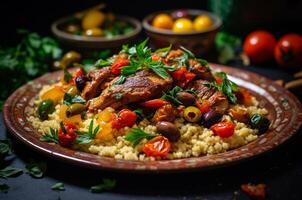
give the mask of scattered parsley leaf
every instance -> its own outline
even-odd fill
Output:
[[[10,187],[6,184],[2,183],[0,183],[0,192],[5,193],[7,193]]]
[[[0,170],[0,178],[2,178],[6,179],[6,178],[19,175],[23,173],[23,170],[22,169],[8,166],[8,167],[5,168]]]
[[[59,183],[54,184],[51,188],[52,190],[61,191],[65,191],[64,183],[59,182]]]
[[[51,128],[50,129],[49,133],[47,133],[43,134],[41,138],[39,139],[42,141],[56,143],[57,145],[58,141],[58,130]]]
[[[42,178],[45,172],[46,172],[47,166],[45,162],[32,162],[26,165],[26,173],[27,173],[33,177],[34,178]]]
[[[72,96],[71,94],[67,93],[64,94],[64,98],[63,102],[64,104],[69,106],[70,105],[76,103],[84,104],[87,102],[79,95]]]
[[[177,94],[178,93],[184,90],[178,86],[175,86],[174,88],[166,93],[164,93],[164,95],[160,98],[166,100],[173,103],[177,105],[181,105],[182,103],[178,100],[176,96]]]
[[[88,132],[84,131],[77,131],[78,135],[76,139],[76,143],[79,144],[88,144],[93,141],[96,135],[99,131],[100,130],[100,126],[99,125],[94,128],[94,124],[93,126],[94,120],[91,120],[91,121],[88,128]]]
[[[126,81],[126,77],[123,75],[121,75],[114,83],[114,85],[117,85],[122,84]]]
[[[146,139],[145,138],[149,140],[156,136],[156,135],[148,133],[139,128],[132,128],[127,134],[125,137],[125,141],[126,140],[132,143],[133,143],[134,146],[138,145],[142,139]]]
[[[149,64],[149,68],[159,76],[164,79],[171,78],[171,76],[169,75],[164,67],[163,63],[159,62],[154,62],[156,63],[151,63]]]
[[[138,117],[140,120],[144,119],[144,115],[142,109],[137,109],[133,111]]]
[[[190,58],[195,58],[195,55],[189,50],[182,46],[179,48]]]
[[[112,64],[113,63],[108,60],[100,59],[96,61],[95,66],[97,68],[101,68]]]
[[[96,185],[91,187],[90,190],[93,193],[98,193],[111,190],[115,188],[116,186],[116,180],[112,179],[103,179],[101,184]]]
[[[64,71],[64,77],[63,78],[66,83],[69,83],[70,82],[72,78],[72,75],[65,67],[63,71]]]
[[[0,140],[0,155],[3,156],[10,155],[12,153],[12,149],[10,140]]]

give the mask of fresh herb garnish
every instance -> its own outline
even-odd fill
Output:
[[[222,83],[220,84],[216,83],[218,82],[214,82],[206,83],[205,85],[210,88],[213,88],[217,90],[222,92],[228,98],[231,103],[235,104],[237,101],[237,99],[234,93],[234,92],[238,91],[238,87],[235,83],[228,79],[228,78],[225,72],[217,72],[215,75],[223,79]]]
[[[130,47],[128,45],[124,46],[122,52],[129,54],[129,57],[130,61],[129,65],[122,68],[121,73],[122,76],[128,76],[135,73],[140,70],[145,69],[149,69],[151,70],[163,79],[170,78],[170,76],[167,72],[166,70],[172,71],[174,67],[167,66],[163,63],[159,61],[153,61],[152,58],[152,53],[151,49],[146,46],[148,41],[148,38],[141,43],[132,47],[128,48]],[[120,78],[120,83],[123,83],[124,79],[125,78]]]
[[[117,85],[122,84],[126,81],[126,77],[123,75],[121,75],[114,83],[114,85]]]
[[[70,105],[76,103],[85,104],[86,102],[82,97],[78,95],[72,96],[71,94],[67,93],[64,94],[64,98],[63,102],[64,104],[69,106]]]
[[[6,184],[2,183],[0,183],[0,192],[5,193],[7,193],[10,187]]]
[[[125,140],[129,141],[130,142],[135,146],[139,144],[141,140],[145,139],[146,138],[147,140],[151,139],[156,136],[156,135],[148,133],[139,128],[132,128],[126,136],[125,135]]]
[[[182,46],[180,48],[184,53],[185,54],[186,54],[188,58],[196,58],[194,54],[189,50]]]
[[[65,191],[64,183],[59,182],[59,183],[54,184],[51,188],[52,190],[61,191]]]
[[[40,139],[42,141],[56,143],[57,145],[58,141],[58,130],[51,128],[50,129],[49,133],[45,133]]]
[[[97,68],[101,68],[112,64],[112,62],[108,60],[100,59],[96,61],[95,66]]]
[[[155,53],[165,53],[170,51],[172,47],[172,44],[171,44],[167,47],[161,48],[156,50]]]
[[[111,190],[116,187],[116,180],[112,179],[104,179],[103,178],[102,183],[99,184],[91,187],[90,190],[93,193],[98,193],[106,191]]]
[[[123,97],[123,93],[116,93],[112,95],[114,96],[113,97],[117,100],[121,100]]]
[[[178,86],[175,86],[174,88],[166,93],[164,93],[164,95],[160,98],[166,100],[173,103],[177,105],[181,105],[182,104],[176,97],[177,93],[181,92],[182,91],[184,90]]]
[[[76,139],[76,143],[79,144],[88,144],[93,141],[93,140],[98,132],[99,132],[100,128],[100,126],[99,125],[94,128],[93,125],[94,127],[93,122],[94,124],[93,119],[92,119],[88,128],[88,132],[84,131],[77,131],[78,135]]]
[[[65,67],[63,71],[64,71],[64,77],[63,78],[66,83],[69,83],[70,82],[72,78],[72,75]]]
[[[144,115],[142,109],[137,109],[133,111],[138,117],[140,121],[141,120],[144,119]]]
[[[30,174],[33,178],[42,178],[44,174],[46,171],[47,166],[45,162],[32,162],[26,165],[26,173]]]
[[[1,154],[0,158],[2,156],[10,155],[12,152],[11,144],[10,140],[0,140],[0,156]]]
[[[5,168],[0,170],[0,178],[2,178],[6,179],[6,178],[19,175],[23,173],[23,170],[22,169],[8,166],[8,167]]]

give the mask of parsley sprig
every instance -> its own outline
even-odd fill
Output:
[[[76,142],[78,144],[88,144],[93,141],[96,135],[99,131],[100,130],[100,126],[99,125],[94,128],[93,121],[93,119],[92,119],[88,128],[88,131],[77,131],[78,137],[77,135]]]
[[[160,61],[153,61],[152,58],[152,53],[151,48],[150,48],[146,46],[148,41],[148,38],[141,43],[132,47],[129,48],[128,45],[124,45],[123,48],[122,52],[126,53],[129,55],[130,61],[129,65],[122,68],[121,75],[121,76],[115,84],[121,84],[125,81],[126,77],[139,71],[143,69],[149,69],[151,70],[159,76],[164,79],[171,78],[167,70],[173,72],[174,68],[170,66],[166,66],[165,64]],[[168,48],[164,51],[166,51],[171,48]]]
[[[63,102],[64,104],[69,106],[70,105],[76,103],[85,104],[86,102],[80,95],[76,95],[74,96],[68,93],[66,93],[64,94],[64,98]]]
[[[228,79],[228,78],[225,72],[216,72],[215,75],[222,78],[223,79],[222,84],[218,84],[218,83],[214,81],[215,82],[206,83],[205,85],[211,89],[212,88],[216,89],[217,90],[222,92],[228,98],[231,103],[235,104],[237,101],[237,99],[234,93],[237,91],[238,91],[238,87],[235,83]]]
[[[152,139],[154,137],[158,135],[148,133],[139,128],[132,128],[129,132],[125,137],[125,141],[126,140],[130,142],[135,146],[139,144],[141,141],[142,140],[146,138],[148,140]]]
[[[177,95],[179,92],[183,92],[184,91],[189,93],[193,93],[191,94],[196,95],[196,92],[192,89],[184,90],[180,87],[179,86],[175,86],[173,89],[167,92],[162,95],[161,99],[163,99],[170,102],[175,104],[176,105],[180,105],[183,103],[181,102],[177,99]]]
[[[50,129],[49,133],[45,133],[40,139],[42,141],[54,143],[56,143],[57,145],[58,141],[58,130],[56,129],[50,128]]]

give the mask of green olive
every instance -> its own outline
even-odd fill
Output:
[[[48,115],[54,112],[55,108],[55,105],[53,101],[49,99],[43,101],[39,104],[38,108],[37,113],[38,111],[39,118],[42,120],[46,120],[48,119]]]
[[[60,62],[61,63],[61,67],[64,68],[68,67],[73,63],[77,62],[81,60],[81,54],[75,51],[70,51],[66,53],[63,57]]]
[[[80,114],[84,111],[86,110],[86,106],[82,104],[78,103],[76,103],[71,105],[70,105],[66,111],[66,116],[69,117],[73,116],[74,115]]]
[[[71,86],[67,92],[69,94],[73,97],[78,94],[78,90],[76,86]]]
[[[201,118],[202,114],[200,110],[196,107],[194,106],[190,106],[186,108],[185,107],[184,113],[184,117],[187,121],[192,122],[198,122]]]

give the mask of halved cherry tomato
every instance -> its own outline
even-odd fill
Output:
[[[78,68],[73,74],[72,80],[69,82],[74,85],[77,84],[75,82],[76,78],[80,76],[84,76],[85,73],[84,72],[82,68]]]
[[[162,136],[157,136],[146,143],[143,148],[143,152],[148,156],[159,157],[163,158],[166,157],[169,152],[171,148],[171,145],[168,139]]]
[[[217,135],[221,137],[222,138],[226,138],[232,136],[234,133],[235,128],[235,124],[234,124],[231,122],[221,122],[216,124],[215,124],[209,128],[213,131],[214,135]]]
[[[144,107],[153,108],[159,108],[168,103],[167,101],[160,99],[152,99],[154,100],[150,100],[142,103],[140,105]]]
[[[62,146],[66,147],[70,147],[73,143],[75,140],[77,136],[76,131],[77,131],[77,127],[74,124],[65,122],[61,122],[61,127],[58,132],[58,136],[59,144]]]
[[[121,72],[122,67],[125,66],[129,65],[129,60],[124,58],[120,58],[116,60],[112,65],[112,67],[111,72],[115,75],[119,75]]]
[[[187,70],[185,67],[182,67],[182,68],[175,70],[172,74],[173,79],[175,80],[177,85],[181,87],[184,87],[186,85],[196,77],[196,74],[193,73],[188,71]]]
[[[274,55],[274,49],[276,44],[276,40],[274,36],[270,33],[266,31],[254,31],[249,34],[245,39],[243,48],[246,55],[250,58],[253,63],[263,63],[272,60]]]
[[[117,114],[113,114],[112,117],[112,127],[118,129],[124,128],[125,127],[132,127],[135,123],[137,119],[137,117],[136,113],[128,109],[123,109]]]
[[[211,105],[209,101],[205,100],[202,102],[202,103],[198,101],[196,101],[196,105],[199,109],[201,112],[202,113],[206,113],[210,111],[211,109]]]

